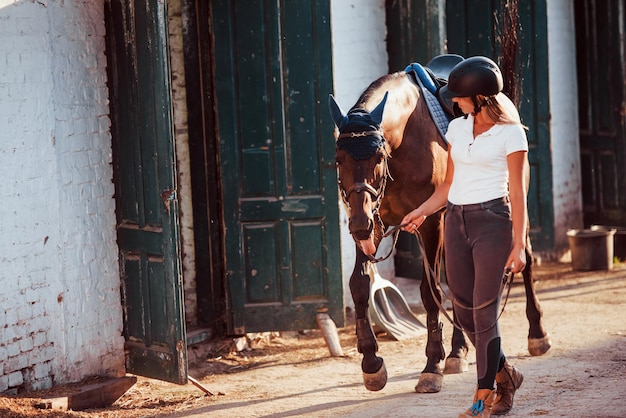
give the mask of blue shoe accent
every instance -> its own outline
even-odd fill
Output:
[[[472,405],[471,409],[472,415],[475,416],[481,415],[484,409],[484,401],[482,400],[478,400]]]

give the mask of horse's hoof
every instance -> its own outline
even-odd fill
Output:
[[[468,362],[466,358],[448,357],[445,363],[444,374],[455,374],[467,372],[469,368]]]
[[[363,372],[363,378],[364,384],[367,389],[371,391],[378,391],[384,388],[387,382],[387,371],[384,361],[381,366],[377,372],[373,373],[367,373]]]
[[[418,393],[438,393],[442,388],[443,376],[439,374],[433,373],[421,373],[417,384],[415,387],[415,391]]]
[[[540,356],[548,352],[551,347],[550,339],[547,333],[546,336],[542,338],[528,338],[528,349],[529,353],[533,356]]]

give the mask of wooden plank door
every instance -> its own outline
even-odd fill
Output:
[[[344,322],[339,234],[338,199],[334,153],[333,125],[328,112],[328,96],[332,91],[330,12],[329,0],[226,1],[214,0],[212,4],[216,94],[225,233],[228,332],[235,333],[316,328],[315,317],[318,310],[327,310],[338,325]]]
[[[126,341],[126,366],[128,372],[178,383],[187,383],[187,364],[180,261],[180,251],[174,144],[165,4],[158,0],[106,0],[107,48],[111,105],[114,173],[118,239],[124,313],[124,334]]]
[[[624,126],[626,113],[624,71],[626,46],[624,41],[625,5],[623,0],[610,1],[576,0],[575,7],[578,84],[581,167],[583,203],[583,219],[586,227],[592,224],[611,225],[626,225],[626,140]]]
[[[445,12],[444,0],[385,0],[387,36],[387,47],[389,67],[389,72],[401,71],[409,64],[416,62],[424,65],[433,57],[442,53],[446,36],[443,16]]]

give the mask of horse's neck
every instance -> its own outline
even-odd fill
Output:
[[[398,89],[394,96],[398,98],[388,103],[385,109],[382,126],[385,138],[387,142],[388,150],[391,153],[397,149],[402,143],[405,130],[411,116],[416,110],[419,103],[419,94],[417,90],[414,86],[405,87],[402,89]]]
[[[382,128],[385,137],[387,150],[390,153],[397,149],[401,144],[405,128],[412,114],[420,104],[420,91],[416,84],[411,81],[406,73],[401,72],[384,76],[385,80],[382,84],[373,83],[366,91],[352,108],[364,108],[371,112],[381,101],[386,93],[389,93],[388,99],[385,106],[383,115]]]

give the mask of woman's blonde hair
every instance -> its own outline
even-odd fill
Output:
[[[479,95],[475,98],[479,104],[480,102],[481,110],[485,112],[489,119],[495,123],[504,124],[515,124],[520,125],[527,130],[527,127],[521,123],[521,119],[518,111],[516,107],[513,103],[504,93],[501,92],[496,95],[487,97],[488,96]]]

